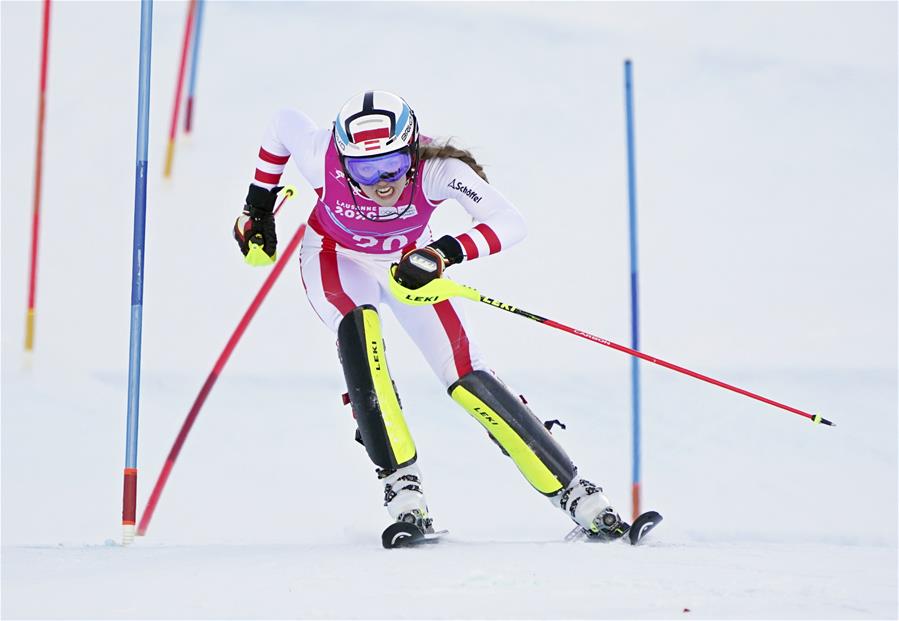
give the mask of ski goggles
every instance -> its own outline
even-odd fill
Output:
[[[344,162],[348,174],[353,180],[362,185],[373,185],[382,180],[388,182],[394,182],[406,175],[412,164],[411,156],[408,150],[402,150],[383,155],[365,158],[345,158]]]

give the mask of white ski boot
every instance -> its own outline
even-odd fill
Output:
[[[428,514],[427,506],[421,485],[421,472],[415,463],[393,471],[381,469],[377,470],[379,479],[384,480],[384,504],[394,521],[414,524],[424,533],[434,533],[433,520]]]
[[[567,513],[579,527],[580,533],[588,538],[603,541],[611,541],[619,538],[628,532],[630,525],[621,519],[603,492],[602,488],[586,480],[575,478],[568,487],[550,499],[553,504]]]

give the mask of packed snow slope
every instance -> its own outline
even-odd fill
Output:
[[[830,418],[834,429],[649,364],[643,364],[643,498],[666,518],[644,547],[562,543],[571,523],[534,492],[466,414],[448,399],[392,316],[384,313],[390,362],[417,445],[431,509],[449,540],[423,550],[384,551],[378,539],[387,519],[373,467],[355,441],[333,340],[305,301],[295,259],[291,260],[217,382],[173,472],[147,536],[126,549],[118,545],[126,410],[139,25],[139,3],[53,3],[35,354],[23,357],[39,63],[40,3],[2,2],[2,617],[6,618],[897,618],[897,8],[895,3],[207,3],[203,28],[193,135],[178,138],[172,179],[161,176],[187,3],[155,4],[139,454],[139,510],[143,508],[175,435],[213,363],[268,272],[245,266],[229,233],[251,179],[260,136],[277,108],[293,105],[327,126],[343,101],[364,88],[392,89],[412,103],[428,136],[451,137],[475,152],[496,187],[518,206],[529,224],[529,239],[500,255],[452,268],[451,276],[499,299],[626,345],[630,340],[623,59],[634,59],[643,349],[651,354]],[[497,373],[541,415],[568,424],[556,434],[586,477],[600,483],[624,514],[629,513],[631,465],[630,362],[626,355],[482,305],[466,307],[472,332]],[[282,247],[307,216],[315,195],[290,166],[284,179],[301,189],[278,218]],[[435,214],[435,231],[457,233],[470,226],[460,206],[447,203]]]

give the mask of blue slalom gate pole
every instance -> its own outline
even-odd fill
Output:
[[[196,82],[201,30],[202,25],[205,0],[197,0],[196,14],[193,39],[192,44],[192,54],[185,119],[185,132],[190,134],[192,126],[192,116],[194,105]]]
[[[141,0],[141,17],[138,116],[135,185],[131,310],[128,389],[126,447],[122,520],[123,528],[123,545],[131,544],[135,536],[137,476],[137,461],[142,321],[143,288],[145,261],[144,245],[145,239],[147,172],[149,122],[153,0]]]
[[[636,197],[635,162],[633,107],[632,65],[631,60],[626,60],[624,65],[625,73],[625,88],[626,110],[629,213],[631,308],[631,348],[639,352],[639,314]],[[641,424],[639,359],[633,356],[631,360],[632,382],[632,450],[633,455],[632,470],[632,513],[634,519],[640,514],[641,456]]]

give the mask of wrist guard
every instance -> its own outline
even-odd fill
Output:
[[[448,235],[444,235],[443,237],[429,244],[428,247],[433,248],[439,252],[444,261],[446,267],[463,262],[463,250],[461,244],[455,237]]]
[[[277,195],[283,187],[277,186],[269,190],[250,183],[244,209],[246,214],[255,219],[262,218],[273,213]]]

